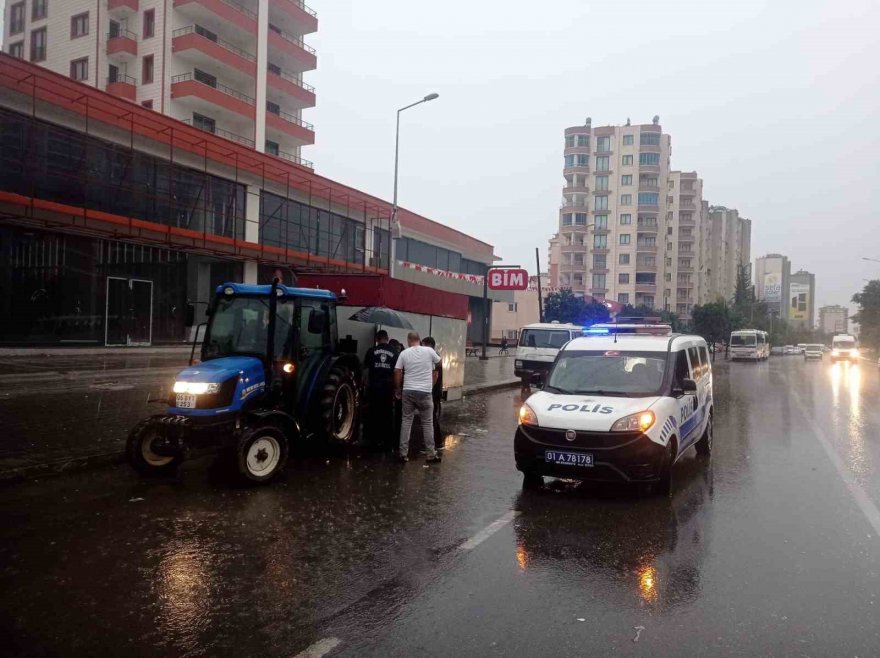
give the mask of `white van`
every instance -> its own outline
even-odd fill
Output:
[[[732,332],[730,336],[730,356],[731,360],[745,359],[748,360],[759,361],[768,359],[770,355],[770,348],[767,333],[763,331],[754,329],[746,329]]]
[[[855,362],[859,360],[860,354],[857,341],[855,337],[847,334],[839,334],[832,337],[831,354],[832,363],[839,360],[846,360]]]
[[[574,338],[581,336],[584,330],[581,325],[553,323],[536,323],[524,326],[520,331],[516,352],[514,366],[514,374],[526,383],[540,383],[552,365],[560,348]]]
[[[699,336],[673,335],[662,336],[620,333],[613,335],[592,335],[570,341],[559,353],[542,391],[531,396],[522,406],[514,443],[516,467],[524,474],[523,487],[540,486],[543,476],[614,482],[651,483],[663,494],[671,493],[673,464],[692,444],[700,455],[711,454],[713,437],[713,369],[705,340]]]

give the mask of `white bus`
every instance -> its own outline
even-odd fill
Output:
[[[743,359],[757,361],[765,360],[769,358],[770,348],[768,340],[767,332],[754,329],[747,329],[732,332],[730,338],[730,356],[731,360]]]

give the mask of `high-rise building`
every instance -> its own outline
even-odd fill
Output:
[[[839,305],[827,305],[819,308],[819,328],[822,333],[827,334],[847,333],[849,313],[847,308]]]
[[[740,267],[750,267],[751,220],[740,217],[737,209],[730,209],[723,206],[710,206],[706,203],[704,209],[702,261],[700,271],[702,283],[700,294],[702,303],[711,302],[720,299],[729,300],[733,297],[736,287],[737,273]]]
[[[590,118],[581,126],[570,127],[565,130],[563,199],[559,219],[559,271],[554,285],[602,300],[664,308],[664,239],[667,229],[667,217],[670,150],[670,136],[662,132],[658,116],[651,124],[593,127]]]
[[[778,317],[787,319],[787,312],[790,278],[790,261],[786,256],[778,254],[770,254],[757,258],[755,262],[755,271],[754,282],[756,299],[766,303],[769,312]]]
[[[315,105],[315,90],[303,80],[303,74],[316,68],[316,51],[304,42],[303,36],[317,31],[317,14],[300,0],[176,0],[172,3],[155,0],[109,0],[95,4],[82,0],[6,0],[4,42],[6,52],[115,95],[277,157],[308,166],[300,157],[300,147],[314,143],[314,127],[302,119],[302,111]]]
[[[704,203],[702,197],[703,182],[696,172],[671,171],[669,176],[667,198],[667,211],[662,268],[664,272],[663,308],[674,312],[683,319],[689,318],[693,306],[701,301],[703,281],[701,265]],[[641,215],[639,220],[640,230],[642,221]]]
[[[812,329],[815,325],[815,274],[802,270],[789,276],[788,301],[788,314],[787,319],[792,326],[803,329]]]

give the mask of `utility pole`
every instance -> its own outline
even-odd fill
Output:
[[[542,293],[541,274],[539,250],[537,246],[535,250],[536,256],[536,269],[537,289],[539,309],[539,322],[544,322],[543,305]]]

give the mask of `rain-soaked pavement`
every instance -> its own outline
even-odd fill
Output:
[[[5,655],[295,655],[311,647],[313,655],[606,655],[877,655],[880,651],[880,514],[880,420],[877,367],[810,363],[793,356],[759,364],[719,364],[716,373],[716,446],[710,462],[689,454],[676,466],[676,493],[670,501],[619,488],[595,488],[548,480],[544,491],[524,493],[511,456],[518,390],[472,397],[450,410],[448,445],[443,465],[426,469],[416,460],[404,467],[376,455],[313,457],[289,467],[285,481],[256,490],[230,487],[220,467],[205,459],[189,462],[174,481],[142,481],[123,465],[0,488],[0,634]]]

